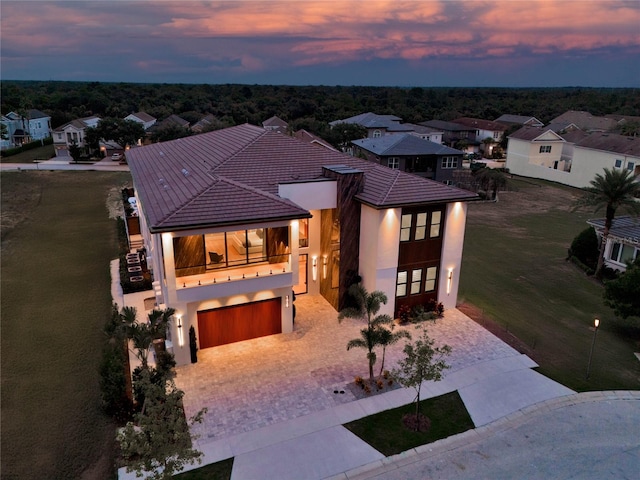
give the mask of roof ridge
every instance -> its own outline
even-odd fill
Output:
[[[209,171],[210,175],[215,175],[215,171],[224,166],[234,159],[240,154],[245,151],[251,146],[255,144],[258,140],[270,133],[274,133],[264,129],[260,129],[264,131],[262,131],[254,138],[235,151],[235,152],[224,160],[213,167]],[[242,125],[245,125],[259,129],[261,128],[247,123]]]
[[[401,175],[400,174],[400,170],[392,170],[395,175],[395,177],[389,186],[389,187],[386,192],[386,193],[382,199],[381,203],[384,203],[387,199],[392,191],[394,186],[398,180]],[[384,168],[389,168],[387,167],[381,167]]]

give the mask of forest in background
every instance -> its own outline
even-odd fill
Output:
[[[321,135],[328,127],[328,122],[367,112],[396,115],[406,122],[417,123],[432,119],[449,120],[464,116],[493,120],[503,114],[531,115],[546,123],[568,110],[587,111],[596,116],[609,114],[640,115],[640,89],[592,88],[575,87],[557,88],[465,88],[333,86],[313,86],[174,84],[158,83],[154,84],[41,81],[2,81],[0,88],[1,102],[0,109],[3,114],[13,111],[22,112],[34,108],[50,114],[53,129],[73,119],[93,115],[122,118],[133,112],[143,111],[161,120],[172,114],[178,115],[193,124],[207,114],[214,114],[221,127],[248,123],[259,125],[274,114],[288,122],[294,130],[302,128]]]

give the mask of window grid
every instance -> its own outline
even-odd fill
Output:
[[[551,145],[541,145],[539,151],[539,153],[550,153],[551,151]]]
[[[422,269],[412,270],[412,276],[411,281],[410,292],[412,295],[419,294],[420,292],[422,280]]]
[[[402,242],[410,240],[410,235],[412,219],[412,214],[403,214],[401,218],[401,222],[400,241]]]
[[[424,291],[427,292],[433,291],[435,290],[437,274],[437,267],[429,267],[426,269],[425,282],[425,287]]]
[[[431,217],[430,234],[430,238],[437,238],[440,234],[440,230],[442,215],[442,211],[433,211]]]
[[[401,297],[406,296],[407,292],[407,271],[398,271],[397,275],[396,297]]]
[[[387,163],[388,167],[394,169],[398,169],[399,167],[399,158],[397,157],[392,157],[390,158],[389,158]]]
[[[425,239],[426,235],[427,215],[426,211],[425,213],[418,213],[416,217],[416,227],[414,236],[414,240],[421,240]]]

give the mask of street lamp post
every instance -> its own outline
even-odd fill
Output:
[[[587,369],[586,378],[588,380],[590,375],[590,371],[592,359],[593,352],[596,338],[596,336],[599,326],[600,321],[596,318],[594,321],[594,333],[591,347],[589,357],[588,365]]]

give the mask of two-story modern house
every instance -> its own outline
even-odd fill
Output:
[[[436,299],[447,308],[455,308],[462,255],[467,202],[476,198],[475,194],[311,144],[252,125],[243,125],[132,149],[128,154],[148,263],[152,270],[157,303],[178,310],[170,331],[177,364],[189,363],[188,330],[193,326],[200,349],[266,335],[292,332],[294,292],[321,295],[338,311],[348,303],[347,289],[360,278],[365,289],[385,291],[390,301],[380,312],[394,315],[402,304],[412,306]]]
[[[454,179],[453,171],[462,169],[463,152],[441,144],[425,140],[411,134],[400,134],[376,138],[361,139],[352,141],[354,154],[355,155],[388,167],[415,174],[427,178],[448,184],[452,184]]]
[[[476,127],[469,127],[456,123],[436,119],[422,122],[419,124],[442,132],[442,143],[446,145],[463,151],[466,153],[475,153],[479,152],[480,143],[476,136]]]
[[[452,121],[465,127],[475,129],[475,138],[480,144],[481,149],[487,157],[492,155],[495,144],[499,143],[502,139],[505,131],[507,130],[508,126],[502,123],[477,118],[467,117],[461,117]]]

